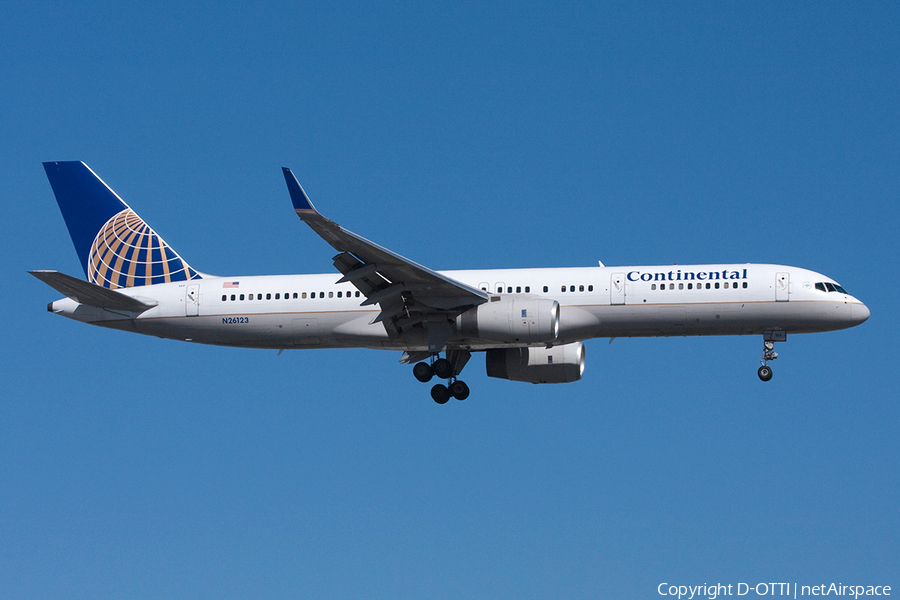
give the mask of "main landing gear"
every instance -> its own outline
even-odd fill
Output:
[[[418,362],[413,369],[413,373],[417,380],[424,383],[429,382],[435,375],[439,378],[449,380],[447,385],[440,383],[433,386],[431,390],[431,395],[434,401],[439,404],[445,404],[452,396],[458,400],[465,400],[469,395],[470,391],[468,385],[457,377],[470,357],[470,352],[457,350],[446,352],[447,358],[434,358],[439,355],[432,356],[431,362]]]
[[[786,341],[786,332],[780,331],[768,331],[764,333],[764,345],[763,356],[761,361],[761,365],[758,370],[758,376],[763,381],[768,381],[772,379],[773,375],[772,367],[768,366],[768,361],[773,360],[778,358],[778,354],[774,350],[774,343],[777,341]]]

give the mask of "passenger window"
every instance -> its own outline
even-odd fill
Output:
[[[562,286],[561,287],[561,292],[566,292],[566,286],[564,285]]]
[[[280,299],[280,294],[278,293],[275,294],[275,299],[278,300]]]
[[[575,292],[575,286],[573,285],[571,286],[570,287],[570,292]]]
[[[521,293],[521,286],[517,286],[516,289],[516,293]]]
[[[360,297],[360,292],[358,291],[355,292],[355,297]]]
[[[337,297],[340,298],[342,297],[342,292],[340,291],[337,292]]]
[[[548,286],[543,286],[543,292],[546,293],[548,292]]]
[[[729,284],[730,283],[726,282],[724,284],[724,289],[728,289],[729,288]]]
[[[579,288],[579,292],[584,292],[584,285],[580,285]]]
[[[333,292],[329,292],[328,295],[329,298],[333,298],[334,297],[334,293]]]
[[[706,290],[711,288],[711,285],[708,281],[705,285]]]
[[[656,284],[654,283],[652,284],[651,285],[651,290],[654,291],[656,290]]]
[[[243,295],[242,293],[239,297],[240,301],[244,301],[245,297],[244,293]]]
[[[222,301],[226,301],[227,299],[227,295],[223,295],[222,297]]]
[[[510,285],[507,289],[507,293],[512,293],[513,289]]]
[[[525,293],[530,293],[530,286],[526,286],[525,289]]]
[[[236,299],[236,297],[233,293],[230,298],[231,301],[235,301]]]
[[[301,296],[302,299],[307,299],[307,293],[305,292],[303,292]]]
[[[719,282],[716,282],[715,285],[715,289],[719,289],[720,287],[720,286]]]
[[[272,294],[271,293],[267,293],[266,295],[266,299],[269,300],[273,299],[272,298]]]
[[[675,284],[674,283],[670,283],[669,285],[669,289],[672,290],[676,289],[675,288]]]
[[[298,293],[294,292],[296,293],[293,293],[293,299],[297,299],[298,297]],[[305,298],[305,295],[304,296]]]
[[[683,283],[679,283],[678,285],[678,289],[681,290],[685,289],[684,288],[684,284]]]
[[[748,286],[748,283],[747,282],[743,282],[742,288],[743,287],[745,290]]]
[[[593,292],[593,285],[589,285],[588,287],[588,291],[591,292]]]

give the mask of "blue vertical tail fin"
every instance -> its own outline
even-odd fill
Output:
[[[44,162],[44,167],[88,281],[112,289],[203,278],[201,274],[193,269],[109,187],[84,162],[72,161],[68,162]]]

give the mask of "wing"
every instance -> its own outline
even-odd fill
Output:
[[[314,207],[290,169],[282,168],[296,214],[339,253],[333,259],[334,265],[343,276],[337,283],[351,282],[366,298],[362,306],[378,304],[382,312],[372,321],[383,323],[391,339],[426,337],[430,352],[441,351],[453,333],[452,324],[458,315],[471,308],[488,301],[489,297],[487,293],[440,274],[361,237],[322,216]]]

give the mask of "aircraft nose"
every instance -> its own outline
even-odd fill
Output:
[[[854,303],[851,307],[851,318],[855,326],[864,322],[868,319],[870,315],[870,311],[864,304],[860,303]]]

